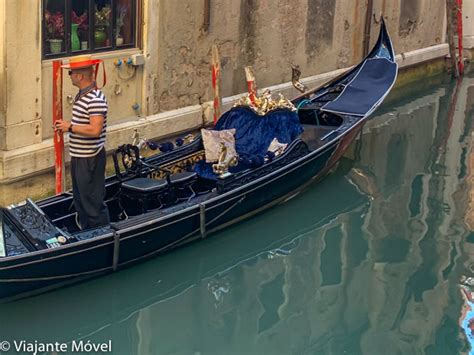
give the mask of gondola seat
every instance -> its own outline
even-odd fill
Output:
[[[145,178],[136,178],[122,183],[122,190],[132,191],[138,193],[152,193],[160,191],[167,186],[167,181],[164,179],[155,179]]]
[[[194,197],[196,194],[192,186],[198,178],[198,176],[196,172],[183,171],[185,172],[176,173],[168,175],[167,179],[171,187],[171,193],[174,199],[178,201],[187,200]]]
[[[114,166],[117,178],[121,183],[119,192],[120,196],[119,201],[119,206],[122,211],[131,211],[141,213],[146,213],[149,209],[160,208],[168,201],[171,194],[171,185],[168,176],[164,179],[160,179],[152,178],[151,172],[157,170],[157,167],[150,166],[144,162],[140,156],[138,147],[129,144],[120,146],[113,155]]]
[[[148,212],[149,207],[155,207],[159,208],[164,204],[162,196],[169,187],[167,180],[163,179],[153,179],[145,177],[139,177],[123,182],[121,186],[121,191],[122,197],[127,198],[132,201],[136,201],[138,210],[142,213]]]
[[[165,205],[173,204],[173,203],[193,198],[196,194],[192,186],[197,179],[197,173],[184,171],[180,173],[168,174],[165,179],[154,179],[146,177],[139,177],[123,182],[121,186],[121,192],[123,197],[130,200],[135,201],[140,213],[145,213],[151,208],[160,208]]]

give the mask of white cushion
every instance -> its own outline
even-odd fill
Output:
[[[281,143],[276,139],[278,138],[274,138],[270,144],[268,151],[274,152],[276,157],[277,156],[283,153],[283,152],[286,148],[288,144],[286,143]]]
[[[227,155],[237,156],[235,148],[235,140],[234,135],[236,131],[235,129],[222,130],[218,131],[216,130],[212,130],[202,129],[201,132],[205,151],[206,163],[213,163],[218,161],[220,150],[220,143],[223,142],[227,149]]]

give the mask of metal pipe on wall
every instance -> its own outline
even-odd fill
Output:
[[[455,22],[454,18],[457,13],[457,0],[446,0],[446,6],[447,28],[447,37],[448,41],[451,60],[452,64],[453,74],[455,78],[459,78],[459,70],[456,52],[456,46],[454,38],[454,34],[456,30],[455,26]]]
[[[364,57],[368,55],[370,47],[370,41],[371,27],[373,8],[373,0],[368,0],[367,3],[367,9],[365,21],[364,39],[363,42],[363,55]]]
[[[204,0],[204,16],[202,28],[202,32],[204,33],[208,33],[210,25],[210,12],[211,0]]]

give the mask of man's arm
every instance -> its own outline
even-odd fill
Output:
[[[73,125],[72,133],[78,134],[89,137],[99,137],[101,133],[103,127],[104,121],[104,115],[90,115],[90,123],[86,125]],[[71,126],[71,122],[67,121],[57,120],[54,129],[58,130],[62,130],[64,132],[68,131]]]

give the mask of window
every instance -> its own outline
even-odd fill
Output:
[[[43,0],[43,58],[47,59],[87,53],[114,50],[133,47],[136,45],[135,33],[136,25],[136,0]]]

